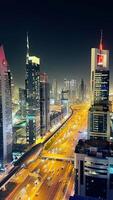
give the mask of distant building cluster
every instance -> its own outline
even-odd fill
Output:
[[[5,169],[5,165],[13,160],[14,160],[21,156],[26,149],[40,138],[44,136],[49,130],[53,126],[59,122],[67,113],[69,109],[69,104],[68,97],[65,103],[64,97],[58,91],[58,83],[55,78],[51,87],[48,81],[48,75],[44,72],[40,72],[40,58],[35,56],[30,55],[29,39],[27,33],[27,50],[26,57],[25,80],[25,88],[17,88],[14,83],[13,77],[6,59],[4,51],[3,46],[0,46],[0,142],[0,170]],[[56,105],[60,106],[60,110],[58,110],[54,107],[53,109],[52,105]]]

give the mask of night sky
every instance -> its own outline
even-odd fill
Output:
[[[65,78],[73,78],[78,80],[83,77],[88,82],[90,75],[90,47],[98,47],[100,38],[100,29],[103,29],[103,33],[104,47],[110,50],[110,58],[111,76],[113,77],[113,5],[108,1],[99,1],[97,2],[92,0],[88,1],[56,0],[39,0],[35,1],[31,1],[19,1],[19,4],[15,1],[11,1],[6,3],[0,3],[0,41],[4,46],[8,61],[12,71],[14,75],[14,79],[17,85],[24,86],[25,68],[26,44],[26,32],[29,31],[30,49],[30,54],[38,56],[41,58],[41,71],[45,71],[48,75],[50,80],[55,78],[59,80],[59,84]]]

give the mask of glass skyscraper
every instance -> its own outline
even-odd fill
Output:
[[[50,127],[50,112],[49,108],[50,102],[50,92],[49,88],[48,77],[46,73],[41,73],[40,76],[40,131],[41,135],[44,135],[46,131],[48,131]]]
[[[39,135],[40,131],[40,58],[39,58],[35,56],[30,56],[29,53],[29,46],[28,35],[27,38],[27,47],[26,64],[26,78],[25,82],[26,96],[26,118],[27,124],[26,128],[27,136],[27,140],[30,144],[34,143],[36,139]]]
[[[91,52],[91,107],[89,110],[88,136],[88,140],[79,140],[79,141],[75,149],[75,193],[84,197],[92,197],[105,200],[113,200],[113,143],[110,139],[110,125],[109,102],[109,50],[103,50],[102,46],[102,42],[101,40],[99,49],[92,49]]]
[[[12,159],[12,110],[11,93],[11,76],[9,68],[5,55],[4,50],[2,45],[0,48],[0,167],[4,167],[4,163],[10,162]]]
[[[101,43],[99,49],[93,48],[91,50],[91,107],[89,110],[89,115],[88,134],[88,138],[94,138],[109,139],[110,137],[110,128],[109,124],[110,122],[109,103],[109,51],[107,50],[103,50],[102,45]]]

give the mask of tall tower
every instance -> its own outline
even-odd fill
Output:
[[[57,103],[58,97],[58,83],[56,79],[54,79],[52,85],[53,83],[52,88],[53,94],[55,102],[56,103]]]
[[[109,51],[103,49],[102,40],[102,33],[101,35],[100,44],[98,49],[94,48],[91,49],[91,107],[89,110],[89,116],[88,133],[88,137],[90,138],[94,138],[109,139],[110,137],[110,128],[109,124],[110,118],[108,102],[109,104]]]
[[[48,131],[50,127],[50,112],[49,108],[50,102],[50,92],[49,88],[48,77],[46,73],[41,73],[40,76],[40,129],[41,135],[44,135],[46,131]]]
[[[27,46],[26,63],[26,78],[25,82],[26,96],[26,110],[27,114],[26,115],[27,125],[26,129],[27,135],[27,140],[30,144],[34,143],[36,139],[39,135],[40,131],[40,58],[39,58],[35,56],[30,56],[29,53],[29,44],[28,33],[27,36]]]
[[[85,101],[86,91],[86,87],[83,79],[82,78],[80,83],[79,90],[79,98],[81,102],[84,102]]]
[[[9,71],[10,71],[9,68],[5,55],[4,51],[3,46],[0,46],[0,167],[3,167],[4,165],[4,163],[10,162],[12,158],[12,110],[11,93],[11,79]]]
[[[86,199],[92,198],[96,199],[111,200],[113,199],[113,153],[112,155],[113,147],[113,143],[110,139],[110,118],[108,102],[109,102],[109,51],[103,49],[102,42],[102,37],[101,35],[100,45],[98,49],[92,49],[91,52],[91,108],[89,109],[89,113],[88,136],[89,136],[88,140],[80,140],[76,146],[75,151],[75,178],[75,183],[76,185],[75,190],[75,194],[80,195]]]
[[[19,101],[20,109],[21,117],[24,118],[26,117],[26,90],[22,88],[19,88]]]

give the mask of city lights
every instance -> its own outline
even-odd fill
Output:
[[[113,200],[113,77],[113,30],[112,26],[113,16],[113,2],[107,1],[105,3],[100,1],[64,1],[60,0],[48,1],[30,1],[1,1],[0,4],[0,104],[0,200]]]

